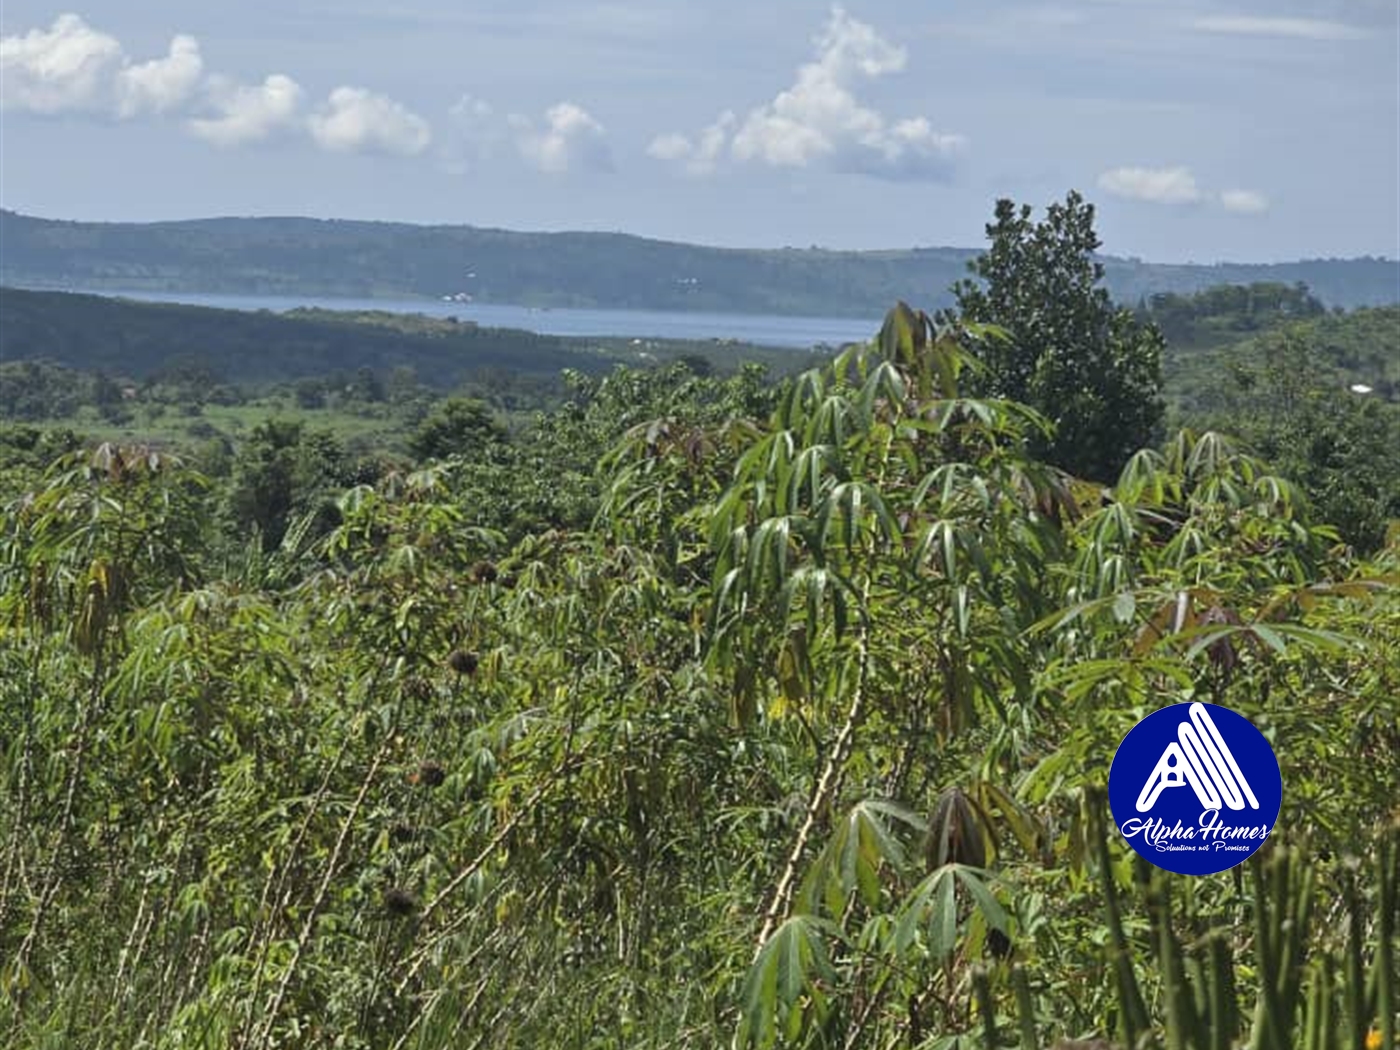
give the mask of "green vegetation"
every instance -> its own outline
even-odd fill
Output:
[[[144,224],[49,221],[0,210],[0,284],[83,290],[177,291],[388,298],[471,294],[479,301],[542,306],[574,306],[878,317],[894,298],[950,306],[946,292],[978,253],[968,248],[935,248],[859,252],[804,248],[737,250],[664,242],[611,233],[526,233],[480,228],[281,218],[216,219]],[[1103,259],[1109,288],[1116,300],[1129,304],[1158,293],[1188,294],[1221,284],[1305,283],[1329,306],[1385,305],[1400,301],[1400,261],[1364,258],[1276,264],[1166,265],[1119,259]]]
[[[420,459],[447,459],[454,455],[466,455],[477,458],[487,453],[505,438],[505,431],[492,417],[488,406],[480,401],[449,397],[421,425],[409,442],[409,449]]]
[[[109,446],[69,454],[9,510],[0,550],[0,701],[5,745],[0,816],[0,1017],[10,1045],[454,1047],[781,1045],[1028,1047],[1098,1034],[1128,1046],[1362,1046],[1369,1033],[1394,1038],[1398,739],[1393,685],[1400,673],[1399,548],[1357,562],[1294,500],[1292,487],[1216,434],[1184,435],[1133,458],[1112,490],[1078,486],[1028,455],[1040,416],[1011,402],[960,397],[964,349],[908,309],[893,314],[880,339],[771,393],[747,378],[687,378],[685,367],[592,380],[544,431],[561,462],[590,457],[608,435],[597,503],[570,473],[502,472],[476,449],[415,472],[390,468],[316,507],[258,479],[323,485],[303,435],[267,429],[248,446],[225,490],[160,453]],[[1239,873],[1178,884],[1148,872],[1102,824],[1103,771],[1120,736],[1146,709],[1192,698],[1224,703],[1250,716],[1274,741],[1288,789],[1274,841]],[[248,548],[245,509],[266,503],[290,522],[279,545]],[[506,534],[538,485],[562,512]]]
[[[1344,391],[1356,384],[1365,385],[1376,399],[1393,404],[1400,401],[1400,306],[1357,310],[1346,314],[1316,315],[1293,321],[1286,315],[1276,318],[1272,324],[1251,328],[1247,334],[1222,335],[1180,345],[1173,343],[1166,359],[1166,384],[1177,410],[1184,414],[1220,411],[1229,385],[1223,381],[1240,368],[1258,367],[1284,341],[1303,346],[1307,352],[1298,364],[1305,376],[1327,390]],[[1237,313],[1209,316],[1204,323],[1221,329],[1242,323]]]
[[[1171,317],[1194,311],[1190,329],[1166,357],[1166,390],[1170,417],[1177,423],[1225,430],[1301,486],[1317,517],[1337,525],[1344,539],[1368,551],[1380,546],[1389,522],[1400,515],[1400,307],[1360,310],[1343,315],[1322,313],[1304,291],[1261,286],[1166,304],[1152,303],[1151,316],[1172,327]],[[1260,302],[1282,303],[1284,308],[1259,309]]]
[[[1255,283],[1247,285],[1221,285],[1193,295],[1157,294],[1139,304],[1139,313],[1147,316],[1161,331],[1170,344],[1179,351],[1207,348],[1239,340],[1249,335],[1285,322],[1316,317],[1326,313],[1326,307],[1302,284]]]
[[[1093,228],[1094,208],[1074,192],[1061,204],[1052,204],[1043,223],[1031,222],[1032,209],[1005,199],[996,202],[995,222],[986,228],[991,247],[969,267],[979,280],[961,282],[954,288],[959,322],[998,325],[1002,332],[982,341],[978,355],[988,368],[972,390],[1031,406],[1054,423],[1053,435],[1033,444],[1036,454],[1080,477],[1111,481],[1131,454],[1159,438],[1162,335],[1150,321],[1140,322],[1128,310],[1114,306],[1102,283],[1105,268],[1093,256],[1101,244]]]
[[[944,324],[900,302],[875,338],[787,378],[685,345],[645,369],[561,343],[562,375],[446,365],[502,336],[394,316],[257,318],[258,329],[162,343],[159,309],[6,293],[34,334],[50,325],[63,351],[0,364],[5,418],[66,415],[0,425],[0,1034],[7,1047],[384,1049],[777,1047],[938,1050],[1333,1050],[1394,1046],[1400,1021],[1395,932],[1400,918],[1400,542],[1393,361],[1395,311],[1318,312],[1305,291],[1274,286],[1114,308],[1099,287],[1091,212],[1074,196],[1038,226],[1007,201],[959,316]],[[1164,876],[1131,853],[1104,811],[1106,769],[1123,734],[1150,710],[1199,699],[1246,714],[1274,744],[1285,784],[1283,813],[1261,852],[1234,871],[1195,880]],[[53,309],[73,302],[84,318],[133,325],[130,356],[103,356],[102,337]],[[1182,338],[1163,353],[1169,434],[1155,436],[1157,327]],[[1090,404],[1108,389],[1125,404],[1077,431],[1056,405]],[[330,376],[286,364],[302,337],[306,363],[334,359]],[[73,431],[147,438],[92,443]]]
[[[1382,379],[1365,394],[1346,387],[1327,357],[1328,342],[1301,325],[1263,336],[1227,363],[1219,362],[1228,377],[1210,400],[1209,416],[1241,437],[1249,447],[1299,483],[1321,517],[1337,525],[1343,537],[1365,549],[1375,549],[1381,543],[1390,520],[1400,518],[1400,405],[1395,398],[1395,381]],[[1400,309],[1391,316],[1400,332]],[[1391,394],[1389,403],[1378,394],[1383,390]]]
[[[559,338],[521,331],[479,328],[472,324],[430,323],[411,328],[389,315],[334,314],[323,311],[301,311],[291,316],[117,300],[104,297],[0,288],[0,362],[41,358],[89,371],[143,378],[174,372],[197,384],[213,382],[249,383],[352,374],[362,368],[384,373],[397,366],[411,365],[426,384],[448,389],[477,371],[496,369],[551,376],[568,367],[605,371],[616,360],[604,351]]]
[[[810,362],[808,350],[689,340],[559,337],[416,315],[300,309],[285,314],[219,309],[0,287],[0,369],[25,361],[54,363],[71,369],[167,387],[162,397],[178,399],[203,393],[199,400],[219,402],[230,384],[245,386],[303,380],[308,400],[347,389],[364,400],[382,400],[362,384],[370,380],[390,384],[407,382],[442,391],[467,383],[488,385],[504,397],[523,395],[527,401],[555,383],[562,369],[602,374],[618,363],[637,364],[687,359],[696,367],[734,367],[741,361],[760,363],[782,372],[798,370]],[[9,392],[4,407],[24,418],[42,418],[43,397],[54,397],[61,408],[71,403],[69,395],[55,387],[21,406]],[[73,380],[49,377],[59,384]]]

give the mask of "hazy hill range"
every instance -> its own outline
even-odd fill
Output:
[[[614,233],[528,233],[463,226],[435,226],[294,218],[226,218],[143,224],[54,221],[0,210],[0,283],[39,288],[373,297],[436,297],[466,293],[485,303],[860,316],[879,316],[900,297],[927,307],[947,305],[949,285],[966,275],[966,264],[978,249],[940,248],[853,252],[818,249],[737,250],[667,242]],[[1107,258],[1108,286],[1119,301],[1130,304],[1158,292],[1191,293],[1213,285],[1261,282],[1304,283],[1328,306],[1380,305],[1400,301],[1400,261],[1369,258],[1272,264],[1167,265]]]
[[[808,353],[799,349],[716,344],[712,341],[648,340],[641,350],[624,337],[565,337],[401,314],[303,309],[287,313],[219,309],[178,304],[137,302],[104,296],[0,287],[0,368],[14,362],[45,361],[89,372],[143,380],[164,371],[198,369],[223,382],[243,384],[271,383],[368,369],[383,376],[399,365],[413,367],[419,381],[431,388],[448,389],[485,370],[553,377],[566,368],[587,372],[605,372],[620,363],[643,364],[685,356],[703,357],[718,368],[734,367],[741,359],[765,364],[778,375],[806,364]]]

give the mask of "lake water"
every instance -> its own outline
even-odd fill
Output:
[[[395,300],[231,295],[225,294],[118,292],[114,296],[152,302],[171,302],[227,309],[284,312],[304,306],[346,311],[376,310],[456,318],[486,327],[507,327],[560,336],[616,336],[697,340],[730,339],[762,345],[807,348],[822,344],[833,346],[870,339],[880,328],[880,320],[796,316],[566,308],[537,309],[519,306],[423,300]]]

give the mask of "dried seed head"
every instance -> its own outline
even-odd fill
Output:
[[[391,887],[384,892],[384,906],[390,914],[401,917],[415,914],[419,908],[419,903],[412,893],[400,887]]]
[[[1000,929],[992,928],[987,932],[986,943],[987,950],[998,959],[1006,959],[1012,952],[1012,942]]]
[[[458,649],[452,651],[447,658],[448,666],[459,675],[473,675],[477,670],[479,659],[476,653]]]
[[[417,784],[422,784],[429,787],[438,787],[446,780],[446,773],[444,767],[439,763],[433,760],[425,760],[414,774],[410,774],[410,782]]]
[[[472,580],[478,584],[488,584],[496,581],[498,577],[498,570],[495,564],[488,560],[481,560],[474,565],[472,571]]]

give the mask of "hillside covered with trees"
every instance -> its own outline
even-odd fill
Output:
[[[356,315],[304,309],[288,316],[267,311],[238,311],[162,303],[144,303],[92,295],[29,291],[0,286],[0,361],[46,360],[83,370],[141,379],[173,367],[196,367],[225,382],[250,383],[294,379],[367,368],[378,372],[409,364],[433,386],[449,390],[473,370],[494,368],[534,374],[554,375],[564,368],[604,370],[615,361],[599,351],[590,354],[582,342],[517,330],[482,328],[470,323],[432,322],[424,319],[415,326],[388,315]]]
[[[466,293],[485,303],[878,317],[896,298],[943,308],[951,303],[946,290],[964,275],[975,249],[942,247],[859,252],[800,247],[771,250],[736,250],[658,241],[612,233],[529,233],[464,226],[432,226],[293,218],[229,218],[142,224],[56,221],[0,210],[0,284],[69,290],[171,291],[363,297],[434,297]],[[1384,305],[1400,301],[1400,260],[1313,260],[1276,264],[1171,265],[1111,258],[1104,260],[1106,283],[1116,300],[1129,304],[1158,293],[1187,294],[1220,284],[1304,283],[1329,306]]]
[[[1383,313],[1324,314],[1262,287],[1250,301],[1294,304],[1235,340],[1234,298],[1121,306],[1104,293],[1092,207],[1072,193],[1042,220],[1000,201],[984,253],[943,314],[897,303],[874,336],[787,378],[697,359],[563,376],[558,394],[511,413],[475,390],[333,390],[336,411],[402,411],[400,443],[357,451],[288,411],[224,441],[95,442],[52,422],[0,427],[0,1026],[6,1045],[174,1048],[765,1048],[1019,1050],[1370,1050],[1395,1044],[1400,1008],[1395,945],[1400,896],[1400,466],[1378,445],[1397,418],[1385,396],[1339,398],[1333,366],[1369,361]],[[1284,808],[1257,855],[1215,877],[1171,877],[1133,854],[1105,809],[1106,770],[1123,735],[1151,710],[1196,700],[1225,705],[1258,725],[1279,758]],[[1233,400],[1219,407],[1163,395],[1166,309],[1200,356],[1235,345]],[[1342,475],[1367,467],[1367,484],[1347,490]]]

